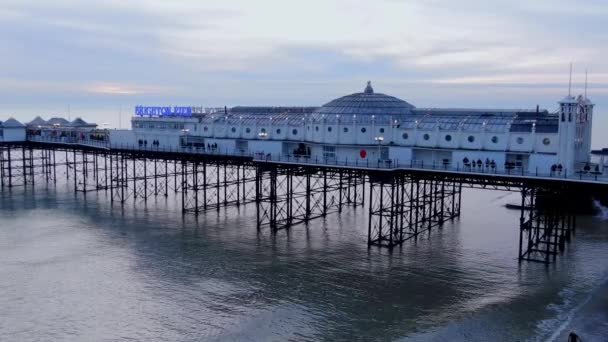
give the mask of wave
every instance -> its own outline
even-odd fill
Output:
[[[593,200],[593,204],[597,211],[596,217],[597,217],[603,220],[608,220],[608,207],[605,206],[601,204],[602,203],[598,200]]]

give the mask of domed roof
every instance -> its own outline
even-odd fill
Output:
[[[319,118],[323,116],[338,115],[377,116],[384,116],[396,119],[401,116],[411,114],[411,110],[416,107],[407,102],[392,96],[374,92],[370,82],[368,82],[364,92],[356,93],[338,98],[329,102],[316,110],[313,116],[315,118]]]

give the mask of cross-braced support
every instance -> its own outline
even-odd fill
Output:
[[[76,191],[85,193],[93,191],[106,190],[111,186],[110,177],[109,160],[107,152],[93,151],[84,151],[73,149],[73,156],[71,165],[72,167],[74,187]]]
[[[519,250],[519,260],[534,261],[548,264],[555,260],[558,253],[564,250],[566,242],[570,242],[571,234],[575,233],[576,217],[565,203],[566,201],[560,200],[558,196],[568,196],[565,194],[561,194],[544,189],[532,188],[525,188],[521,190],[522,199],[521,204]]]
[[[255,201],[255,168],[246,165],[234,164],[230,164],[226,161],[219,160],[209,161],[204,160],[200,161],[199,160],[186,162],[182,173],[182,208],[184,212],[191,212],[195,213],[214,208],[218,210],[222,207],[231,206],[238,206]]]
[[[374,174],[370,177],[368,236],[368,245],[391,247],[398,245],[411,238],[415,238],[424,231],[429,231],[434,227],[443,225],[445,221],[454,219],[460,215],[461,184],[433,178],[425,179],[416,178],[390,172]]]
[[[323,217],[333,212],[340,212],[345,205],[359,206],[364,204],[364,188],[365,182],[361,173],[342,169],[328,169],[315,167],[281,166],[270,165],[272,166],[258,167],[257,174],[256,188],[257,218],[258,228],[268,226],[274,230],[284,228],[319,217]]]
[[[54,162],[55,155],[53,151],[46,149],[35,149],[30,146],[22,144],[3,144],[0,148],[0,186],[7,187],[34,185],[39,181],[45,181],[45,183],[54,182],[56,173]]]

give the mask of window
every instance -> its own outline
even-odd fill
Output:
[[[452,140],[451,134],[450,136],[449,134],[445,136],[445,141],[446,141],[448,142]]]
[[[235,133],[236,132],[236,128],[234,127],[231,128],[232,133]]]
[[[497,136],[493,136],[491,139],[492,143],[496,144],[498,142],[498,138]]]
[[[428,134],[424,134],[423,137],[424,140],[429,140],[430,139],[430,135]]]
[[[262,133],[266,133],[266,129],[265,128],[261,128],[260,132]]]
[[[523,144],[524,140],[522,137],[518,137],[516,140],[517,144]]]
[[[549,138],[544,138],[543,140],[543,144],[545,145],[549,145],[551,142]]]
[[[293,135],[297,135],[298,134],[298,130],[297,129],[293,129],[292,132]]]
[[[404,132],[402,135],[402,138],[405,140],[407,140],[409,137],[408,133]]]
[[[361,128],[361,133],[365,133],[366,132],[366,128],[364,127]]]
[[[471,135],[469,136],[468,137],[468,142],[473,143],[475,141],[475,137]]]
[[[208,131],[208,127],[206,126],[205,125],[203,129],[205,133],[206,132]]]
[[[250,133],[251,131],[251,129],[250,128],[246,128],[245,132],[246,130],[246,133]]]
[[[384,133],[385,132],[384,128],[380,128],[379,131],[380,133]]]
[[[315,131],[319,131],[319,127],[317,125],[315,128]]]
[[[323,155],[324,159],[329,160],[331,160],[335,159],[336,153],[336,147],[334,146],[323,146]]]
[[[327,131],[330,132],[332,131],[332,127],[330,126],[331,127],[327,127]]]
[[[344,133],[347,133],[348,131],[348,127],[344,127],[343,130]]]
[[[276,132],[276,134],[281,134],[281,129],[277,129]]]

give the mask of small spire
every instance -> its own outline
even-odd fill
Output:
[[[364,91],[365,94],[374,94],[374,91],[371,85],[371,81],[369,81],[368,80],[367,85]]]
[[[570,65],[569,82],[568,90],[568,94],[569,98],[571,96],[572,80],[573,65],[571,61]]]
[[[588,80],[588,72],[589,71],[585,70],[585,84],[584,95],[584,99],[587,100],[587,96]]]

